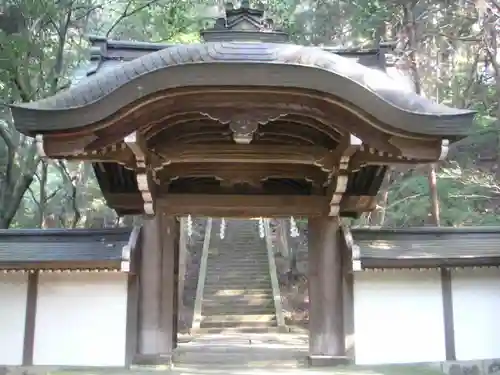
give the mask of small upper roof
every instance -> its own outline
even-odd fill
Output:
[[[59,268],[71,269],[78,268],[87,268],[91,269],[100,268],[119,269],[123,259],[123,248],[128,244],[132,228],[113,228],[111,229],[15,229],[0,230],[0,269],[12,269]]]

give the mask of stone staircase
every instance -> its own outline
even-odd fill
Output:
[[[223,238],[221,238],[221,220],[213,220],[202,303],[200,330],[207,333],[214,333],[224,331],[247,332],[267,332],[276,326],[276,317],[266,244],[265,240],[259,236],[258,221],[252,220],[227,219]]]

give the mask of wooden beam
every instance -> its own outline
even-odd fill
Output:
[[[45,134],[41,140],[43,140],[43,151],[46,156],[50,158],[56,158],[63,159],[69,155],[80,155],[85,153],[85,147],[97,138],[97,136],[93,134],[71,134],[57,135]]]
[[[157,176],[160,181],[168,181],[177,177],[210,177],[214,176],[223,180],[234,181],[262,181],[268,178],[285,178],[304,179],[312,181],[318,184],[324,184],[328,175],[318,167],[311,165],[297,165],[282,163],[264,163],[260,164],[252,163],[193,163],[176,163],[166,166],[163,170],[158,172]]]
[[[221,199],[226,199],[221,197],[237,197],[242,204],[252,203],[256,199],[263,199],[265,206],[274,201],[275,205],[287,200],[290,196],[289,195],[279,196],[282,200],[275,200],[275,196],[263,195],[237,195],[201,194],[178,194],[168,193],[165,195],[159,195],[157,206],[162,205],[165,200],[169,201],[174,197],[178,197],[189,200],[191,196],[197,199],[207,199],[196,211],[201,213],[202,207],[212,212],[217,212],[225,208],[218,206]],[[360,213],[370,211],[376,208],[376,197],[372,196],[358,196],[344,195],[340,203],[339,214],[348,213]],[[143,203],[140,195],[136,194],[124,193],[126,194],[110,194],[106,199],[108,205],[124,209],[140,209]],[[277,209],[278,213],[270,216],[283,217],[287,217],[291,215],[298,216],[300,212],[309,211],[315,212],[324,211],[329,211],[323,207],[320,211],[316,206],[309,209],[305,208],[296,209],[295,205],[287,211],[283,206]],[[300,196],[292,195],[291,197],[296,197],[292,202],[305,203],[312,202],[315,204],[320,200],[327,208],[328,204],[328,199],[324,196]],[[178,209],[177,204],[172,209]],[[213,208],[209,203],[213,201]],[[248,202],[244,201],[249,196]],[[270,212],[270,207],[265,210]],[[231,201],[237,198],[230,198]],[[195,204],[194,201],[189,207]],[[250,210],[255,211],[251,206]],[[238,216],[246,216],[244,215],[235,215]],[[282,212],[289,212],[284,214]],[[242,210],[243,208],[237,207]],[[185,210],[179,210],[184,211],[189,212]]]
[[[156,190],[156,185],[153,180],[151,164],[149,164],[151,159],[149,150],[148,150],[146,141],[142,135],[137,131],[135,131],[124,138],[124,142],[130,149],[133,153],[135,157],[137,168],[136,178],[138,187],[144,202],[144,212],[148,215],[155,215]]]
[[[408,165],[427,164],[431,162],[430,160],[422,159],[410,159],[399,156],[377,153],[373,153],[369,151],[365,150],[356,152],[350,159],[349,170],[356,171],[363,167],[373,165],[391,165],[395,166],[400,165]]]
[[[294,195],[284,196],[254,195],[214,195],[192,194],[169,194],[158,199],[157,205],[165,214],[180,216],[190,214],[196,216],[229,217],[284,217],[292,215],[297,217],[306,216],[320,216],[328,214],[328,203],[324,196],[300,196]]]
[[[359,213],[371,211],[376,208],[376,196],[357,196],[343,195],[339,205],[339,209],[340,213]]]
[[[262,145],[240,145],[229,144],[225,145],[196,145],[176,146],[160,145],[153,150],[165,160],[165,164],[178,163],[219,163],[223,162],[242,163],[276,163],[299,164],[314,165],[323,166],[323,161],[329,154],[329,150],[323,147],[309,146],[286,146],[278,145],[274,146]]]
[[[442,140],[430,139],[413,139],[394,136],[389,139],[389,143],[397,147],[407,157],[414,159],[420,159],[429,160],[428,162],[437,161],[446,156],[449,142],[443,142]]]

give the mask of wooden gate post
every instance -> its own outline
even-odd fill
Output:
[[[140,301],[139,314],[140,318],[139,353],[135,362],[139,364],[151,365],[170,364],[173,350],[176,344],[177,328],[176,322],[177,318],[176,307],[177,291],[176,270],[178,270],[178,225],[175,218],[159,212],[152,218],[145,219],[144,224],[143,244],[141,262],[140,293],[139,301]]]
[[[340,229],[339,217],[317,217],[309,219],[309,279],[308,277],[310,310],[309,317],[309,364],[314,365],[327,365],[344,364],[348,362],[346,355],[345,345],[343,316],[344,312],[343,303],[343,283]]]

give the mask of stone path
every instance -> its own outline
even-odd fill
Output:
[[[305,361],[308,351],[308,339],[307,334],[301,333],[271,333],[267,334],[251,334],[237,335],[227,334],[205,335],[196,337],[190,342],[179,345],[176,355],[175,364],[169,372],[173,375],[265,375],[269,374],[278,375],[297,375],[301,374],[322,375],[330,374],[343,375],[443,375],[439,369],[424,365],[416,366],[404,366],[400,365],[386,366],[351,366],[328,368],[310,368],[305,365]]]
[[[194,337],[192,341],[179,345],[174,358],[174,368],[183,368],[208,365],[213,366],[236,367],[272,367],[295,368],[300,367],[307,354],[308,345],[307,336],[298,334],[282,334],[278,333],[258,334],[227,334],[205,335]]]
[[[136,368],[128,370],[115,369],[73,370],[54,369],[54,371],[39,369],[35,371],[7,372],[6,375],[151,375],[321,375],[444,375],[439,369],[424,365],[408,366],[399,365],[385,366],[350,366],[327,368],[309,368],[305,366],[305,359],[308,349],[307,334],[290,334],[270,333],[268,334],[246,334],[242,335],[226,334],[205,335],[194,337],[191,341],[179,344],[175,359],[175,365],[171,368]]]

